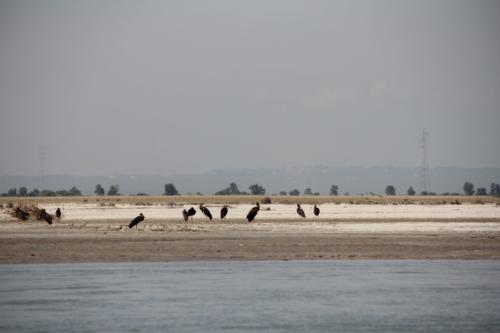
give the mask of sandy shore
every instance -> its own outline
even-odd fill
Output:
[[[500,207],[491,204],[481,205],[370,205],[327,204],[321,206],[322,213],[320,218],[310,217],[304,220],[298,218],[293,205],[264,205],[255,223],[248,224],[243,218],[251,205],[233,205],[230,209],[227,220],[216,219],[209,221],[198,212],[193,222],[185,223],[181,218],[181,212],[184,206],[141,206],[128,204],[109,206],[70,203],[63,206],[63,218],[50,226],[43,222],[17,222],[0,210],[0,263],[84,262],[202,260],[283,260],[306,259],[500,259]],[[127,224],[138,212],[143,212],[147,219],[136,229],[128,229]],[[39,205],[52,213],[56,208],[56,204]],[[208,205],[216,217],[221,205]],[[311,215],[312,206],[303,205],[306,214]]]

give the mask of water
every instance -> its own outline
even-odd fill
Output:
[[[245,332],[252,331],[283,332],[500,332],[500,261],[309,261],[279,262],[267,261],[263,262],[218,262],[75,264],[0,265],[0,332],[161,332]]]

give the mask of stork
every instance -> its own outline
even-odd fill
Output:
[[[303,210],[300,206],[300,204],[297,204],[297,211],[298,215],[302,217],[303,218],[305,218],[305,214]]]
[[[228,212],[228,206],[226,205],[224,205],[221,210],[220,212],[220,216],[221,220],[224,219]]]
[[[199,207],[200,209],[206,217],[207,217],[211,220],[212,220],[212,216],[210,211],[209,210],[209,209],[204,206],[202,205],[204,204],[200,204]]]
[[[248,221],[249,222],[253,222],[257,214],[260,209],[260,205],[257,201],[255,208],[254,206],[249,212],[246,217]]]
[[[145,217],[141,212],[140,214],[131,221],[128,226],[129,226],[129,229],[133,227],[134,226],[136,226],[136,231],[137,229],[137,225],[146,218]]]

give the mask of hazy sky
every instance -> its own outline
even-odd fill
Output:
[[[219,168],[283,167],[320,164],[334,166],[419,165],[421,132],[426,127],[430,137],[429,166],[500,167],[500,1],[416,1],[268,1],[0,1],[0,174],[39,175],[39,153],[42,146],[47,150],[46,174],[102,175],[117,174],[163,174],[197,172]]]

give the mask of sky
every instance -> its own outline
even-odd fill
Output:
[[[0,1],[0,175],[40,175],[40,151],[45,150],[44,174],[96,175],[131,174],[156,175],[202,172],[214,169],[271,168],[311,165],[346,166],[420,166],[422,130],[429,133],[428,166],[500,167],[500,1],[429,0],[415,1],[396,0],[258,1],[45,1]]]

